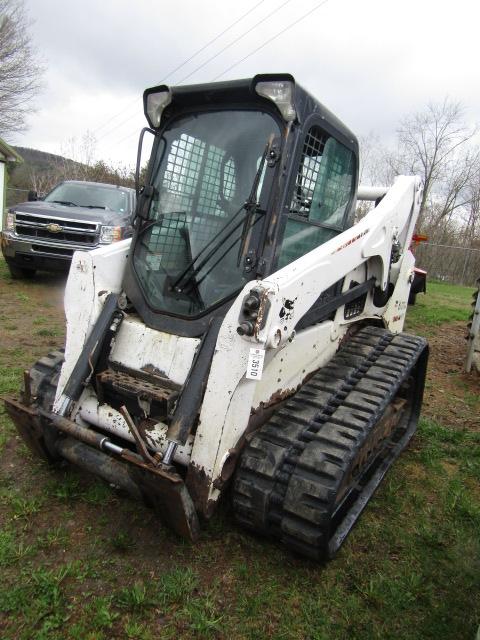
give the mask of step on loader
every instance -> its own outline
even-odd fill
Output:
[[[148,126],[141,132],[137,169],[139,176],[144,138],[149,134],[154,141],[143,185],[138,184],[133,237],[90,252],[75,252],[65,291],[67,334],[65,349],[45,356],[28,371],[20,398],[7,398],[6,406],[21,435],[37,453],[53,463],[65,459],[148,502],[179,535],[196,540],[201,520],[212,516],[222,495],[229,495],[237,521],[254,532],[275,538],[294,551],[319,561],[335,554],[384,476],[414,433],[421,406],[428,350],[424,339],[402,333],[415,261],[409,247],[419,209],[421,186],[417,177],[398,176],[391,188],[358,187],[358,143],[352,132],[287,74],[266,74],[246,80],[176,87],[158,86],[144,91],[144,105]],[[356,222],[356,206],[359,199],[372,200],[370,212]]]

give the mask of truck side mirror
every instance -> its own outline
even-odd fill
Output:
[[[29,190],[31,191],[28,191],[28,195],[27,197],[29,202],[32,201],[37,201],[38,199],[38,195],[37,191],[33,190]]]

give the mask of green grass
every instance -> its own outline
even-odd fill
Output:
[[[189,567],[174,569],[161,574],[157,584],[157,597],[163,606],[167,607],[187,599],[191,593],[195,591],[199,585],[198,575]]]
[[[52,468],[32,456],[22,444],[0,405],[0,637],[4,640],[108,640],[112,638],[177,640],[234,638],[240,640],[455,640],[473,638],[479,623],[480,599],[480,398],[478,383],[452,368],[443,395],[433,379],[428,382],[427,395],[438,400],[434,408],[426,404],[416,437],[385,479],[336,559],[327,564],[315,564],[294,556],[280,546],[235,527],[227,502],[203,529],[199,541],[191,546],[163,527],[152,511],[112,491],[108,485],[71,468]],[[50,335],[35,332],[62,326],[61,310],[44,311],[43,302],[28,337],[6,327],[17,326],[14,317],[5,316],[2,329],[11,332],[0,356],[0,393],[17,393],[24,369],[41,355]],[[429,282],[427,296],[418,295],[416,305],[408,310],[408,328],[422,335],[439,336],[451,322],[467,322],[472,289]],[[0,294],[14,302],[11,313],[25,312],[34,296],[33,286],[47,294],[52,281],[12,284],[0,259]],[[15,296],[22,291],[28,302]]]
[[[0,365],[0,395],[17,392],[19,388],[19,382],[21,379],[23,372],[23,367],[14,366],[10,365]]]
[[[33,545],[29,545],[18,539],[17,533],[14,528],[5,528],[0,531],[0,567],[13,564],[19,561],[24,561],[25,558],[33,553],[34,549]]]
[[[467,323],[472,310],[471,306],[473,288],[437,282],[427,282],[427,294],[418,294],[416,298],[416,304],[408,308],[407,317],[407,329],[420,332],[424,327],[437,327],[445,323],[460,321]]]
[[[35,330],[35,334],[38,336],[47,337],[54,337],[58,336],[63,335],[63,330],[52,328],[43,328],[36,331]]]
[[[6,263],[2,255],[0,258],[0,279],[7,282],[11,281],[11,277]]]
[[[137,582],[129,587],[122,588],[118,593],[116,599],[120,607],[135,611],[153,605],[153,599],[147,593],[147,586],[143,583]]]
[[[431,477],[413,487],[409,474],[415,459],[401,462],[397,477],[389,477],[339,557],[328,565],[317,566],[296,558],[268,542],[244,534],[227,523],[216,531],[214,539],[202,539],[194,548],[175,543],[166,554],[161,545],[142,552],[141,545],[135,544],[133,557],[99,540],[105,536],[93,533],[77,548],[62,531],[52,529],[47,537],[30,544],[29,540],[40,512],[30,514],[30,528],[13,518],[0,539],[0,569],[5,577],[0,587],[0,610],[9,623],[4,638],[106,638],[115,637],[150,638],[305,638],[344,639],[399,638],[410,640],[421,638],[463,638],[474,629],[473,594],[478,591],[478,514],[472,494],[459,477],[447,478],[433,471]],[[451,439],[435,426],[421,435],[426,441],[451,446]],[[65,548],[88,560],[86,568],[83,562],[61,562]],[[161,559],[159,568],[150,553]],[[141,527],[135,535],[145,538]],[[166,564],[173,561],[176,567],[168,569]]]

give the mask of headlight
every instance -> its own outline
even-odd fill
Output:
[[[144,95],[144,111],[148,122],[151,127],[158,128],[160,125],[162,114],[165,108],[170,104],[172,97],[170,89],[167,86],[164,85],[145,90]]]
[[[7,231],[14,231],[15,225],[15,213],[13,212],[8,212],[6,218],[6,227],[5,227]]]
[[[122,239],[122,227],[118,226],[102,226],[100,233],[100,242],[106,244],[110,244],[110,243],[118,241]]]
[[[255,87],[257,94],[270,100],[276,104],[284,119],[288,122],[294,121],[296,117],[296,111],[294,103],[294,84],[293,80],[273,80],[258,82]]]

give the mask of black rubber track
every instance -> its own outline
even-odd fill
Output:
[[[379,327],[368,327],[361,330],[344,345],[329,363],[310,379],[255,435],[243,451],[233,488],[233,505],[237,520],[251,530],[279,539],[292,550],[313,559],[319,560],[330,557],[337,551],[388,469],[415,432],[422,399],[428,349],[425,339],[403,334],[393,334]],[[376,426],[395,397],[405,397],[406,409],[391,435],[369,449]],[[348,486],[344,486],[345,479],[351,476],[361,454],[364,461]]]
[[[36,405],[48,412],[52,411],[62,366],[64,361],[64,348],[51,352],[36,362],[31,368],[29,372],[30,376],[30,391]],[[41,428],[37,435],[38,444],[32,450],[50,463],[55,463],[61,459],[56,449],[55,442],[57,435],[56,430],[41,420]]]
[[[61,370],[64,359],[64,349],[59,349],[49,353],[34,364],[29,371],[31,383],[31,393],[40,407],[47,411],[51,411],[55,397],[56,391]]]

